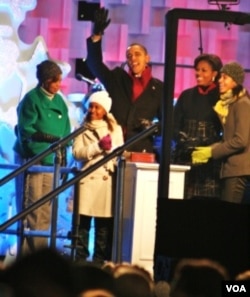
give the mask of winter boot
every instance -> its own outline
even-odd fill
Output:
[[[87,259],[89,256],[89,247],[88,249],[89,241],[89,231],[85,229],[80,229],[79,232],[79,237],[77,241],[76,254],[76,262],[81,263],[85,263]]]
[[[97,264],[102,265],[107,258],[108,239],[108,227],[96,227],[95,230],[95,239],[94,248],[93,261]]]

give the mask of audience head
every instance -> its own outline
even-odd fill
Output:
[[[170,297],[193,297],[197,296],[202,297],[221,297],[222,287],[222,281],[227,280],[229,278],[227,270],[223,266],[216,262],[212,260],[206,259],[182,259],[177,265],[175,269],[173,279],[170,284]]]
[[[204,53],[196,57],[194,61],[194,66],[196,73],[197,84],[203,86],[208,86],[213,82],[217,82],[219,78],[220,74],[220,70],[222,66],[222,62],[220,58],[217,55]]]
[[[237,275],[236,274],[235,280],[239,281],[243,281],[245,280],[250,281],[250,270],[245,270],[247,271],[244,271],[240,273]]]
[[[170,286],[168,282],[163,280],[162,280],[160,281],[159,281],[155,284],[154,289],[154,296],[157,297],[169,297],[170,295]]]
[[[113,276],[109,273],[101,268],[90,264],[85,264],[81,265],[73,265],[72,267],[71,280],[74,296],[83,297],[112,297],[116,296],[115,287],[115,282]]]
[[[143,268],[137,265],[133,265],[128,263],[121,263],[123,264],[110,265],[110,264],[103,267],[104,270],[108,270],[114,276],[116,288],[116,292],[117,296],[122,297],[152,297],[154,292],[154,284],[151,276],[149,272]]]
[[[71,288],[69,280],[70,276],[70,265],[68,261],[61,256],[58,252],[51,249],[42,249],[19,258],[9,266],[5,268],[4,272],[2,275],[2,281],[8,290],[13,292],[13,296],[18,297],[39,297],[50,296],[71,297]]]

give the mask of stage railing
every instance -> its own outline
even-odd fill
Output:
[[[154,124],[130,139],[123,145],[117,148],[102,159],[83,171],[76,171],[75,168],[60,168],[59,160],[58,156],[55,157],[54,174],[54,184],[55,188],[49,193],[8,220],[0,225],[0,232],[5,231],[8,227],[22,219],[28,214],[41,206],[45,203],[51,200],[57,200],[57,196],[62,192],[71,186],[74,185],[89,174],[112,159],[119,156],[132,145],[144,138],[151,135],[157,131],[158,131],[159,124]],[[60,148],[68,144],[74,138],[84,131],[84,127],[81,127],[76,130],[64,138],[54,143],[46,150],[33,158],[4,177],[0,181],[0,187],[29,168],[35,169],[36,166],[30,167],[33,165],[49,154],[54,152],[57,155]],[[123,197],[123,172],[118,172],[117,177],[116,204],[116,209],[118,213],[115,213],[114,228],[115,231],[122,230],[121,225],[122,225],[121,216],[121,208]],[[75,205],[78,199],[74,199],[74,203],[72,223],[72,245],[71,247],[72,251],[71,255],[74,259],[75,254],[76,240],[78,236],[78,209],[74,208],[78,205]],[[112,260],[116,261],[120,261],[120,252],[117,250],[120,248],[122,235],[119,231],[114,236],[113,253]],[[55,247],[57,212],[52,213],[51,230],[53,225],[54,227],[51,233],[51,247]],[[60,173],[68,173],[70,172],[75,173],[74,177],[60,185],[58,183]],[[18,165],[12,165],[0,164],[0,168],[11,169]],[[51,171],[51,167],[43,166],[43,171]],[[118,166],[118,170],[123,170],[125,166]],[[19,235],[20,231],[16,233]]]

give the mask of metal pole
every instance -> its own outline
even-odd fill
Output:
[[[116,263],[121,262],[122,260],[122,248],[123,240],[122,242],[123,234],[123,212],[124,180],[125,172],[126,160],[124,156],[120,156],[118,161],[117,174],[117,180],[116,178],[117,183],[115,197],[115,206],[114,225],[113,236],[112,257],[112,261]]]
[[[73,206],[72,225],[71,240],[71,258],[74,262],[76,256],[76,252],[77,248],[82,248],[76,244],[78,244],[79,234],[80,219],[79,210],[79,191],[80,181],[79,181],[74,184],[74,197]]]
[[[18,213],[22,211],[24,208],[24,194],[25,174],[27,173],[23,172],[16,177],[15,181],[16,201],[16,205],[17,211]],[[21,219],[17,221],[17,256],[19,256],[21,255],[22,247],[24,239],[24,223],[22,219]]]
[[[57,228],[58,207],[58,195],[56,195],[51,201],[52,205],[51,216],[51,223],[50,242],[50,247],[55,249],[56,248]],[[55,151],[54,164],[54,172],[53,185],[53,189],[55,189],[59,186],[60,170],[61,159],[62,159],[60,147]]]

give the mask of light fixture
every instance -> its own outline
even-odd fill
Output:
[[[208,0],[208,4],[213,5],[217,5],[219,9],[220,10],[225,11],[229,10],[231,5],[238,5],[240,2],[240,0]],[[229,27],[227,23],[225,23],[225,28],[226,26],[229,30]]]
[[[208,4],[215,5],[238,5],[240,2],[240,0],[208,0]]]
[[[100,3],[89,3],[86,1],[79,1],[78,4],[78,21],[93,21],[94,19],[94,14],[96,10],[100,8]]]

